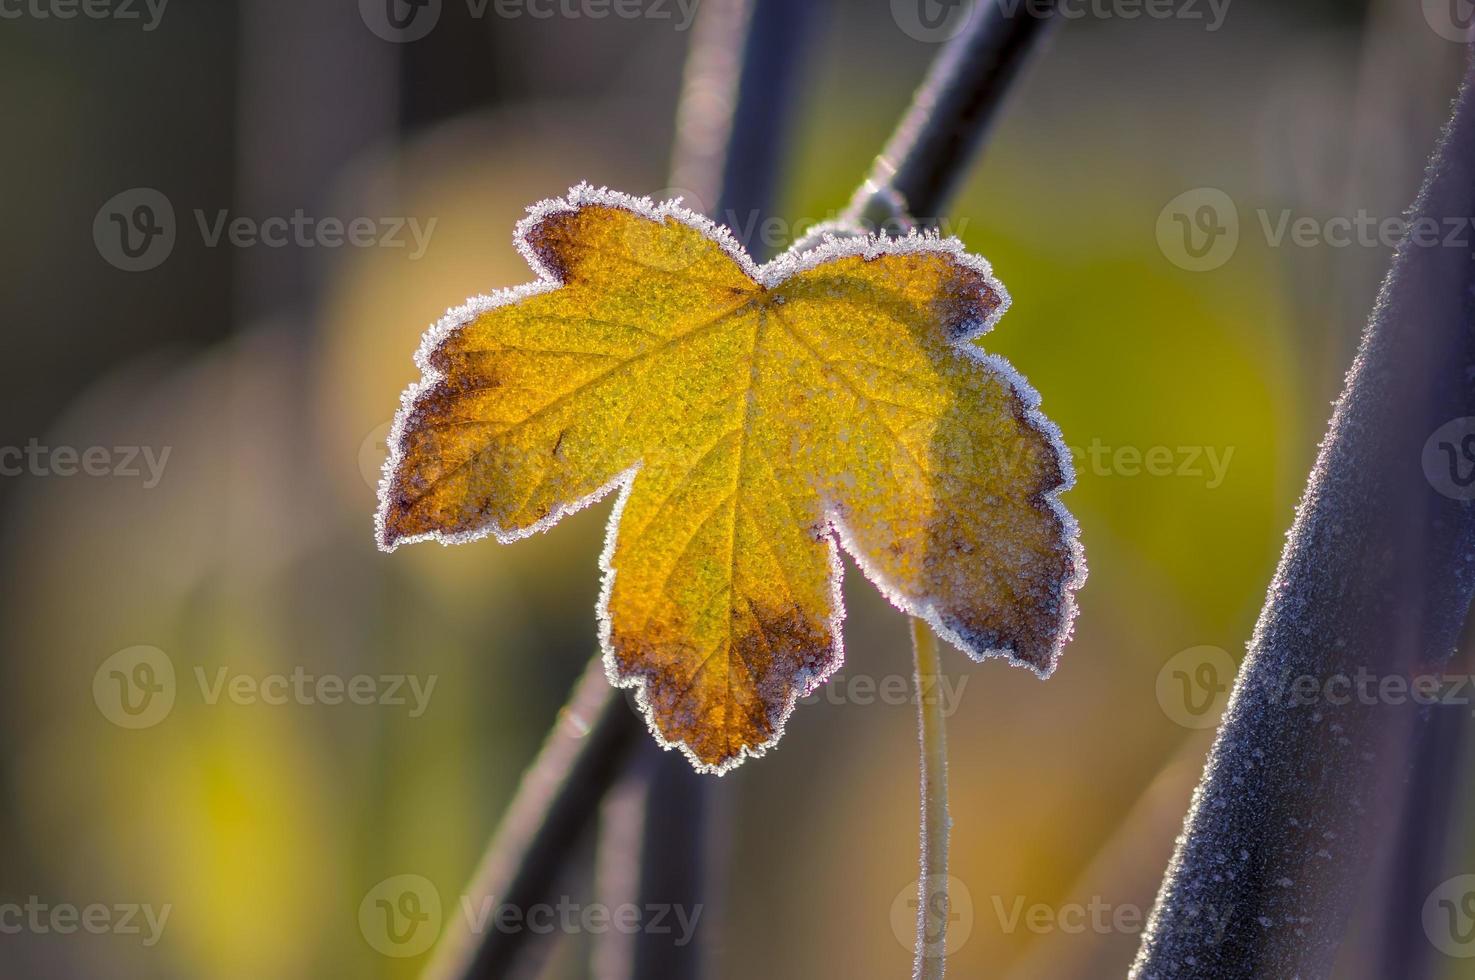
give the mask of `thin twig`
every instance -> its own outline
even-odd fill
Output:
[[[945,46],[913,100],[910,109],[854,195],[844,220],[873,228],[896,219],[932,224],[939,218],[985,140],[991,124],[1021,70],[1056,19],[1057,4],[1052,0],[1025,3],[994,0],[976,5],[965,30]]]
[[[945,972],[947,930],[950,918],[948,882],[948,850],[951,822],[949,813],[945,724],[939,681],[940,668],[936,637],[923,619],[911,618],[918,704],[921,796],[917,937],[913,973],[915,980],[942,980]]]
[[[466,893],[471,909],[493,900],[521,910],[548,901],[570,856],[636,741],[644,735],[643,727],[623,699],[614,694],[603,669],[602,659],[596,656],[589,664],[534,763],[525,776]],[[451,916],[446,934],[426,975],[432,978],[494,978],[505,977],[518,960],[528,930],[503,931],[490,927],[477,936],[465,915]]]

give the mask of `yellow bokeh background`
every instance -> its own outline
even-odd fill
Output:
[[[582,180],[643,194],[667,182],[664,135],[680,65],[644,71],[636,42],[628,66],[586,91],[542,90],[536,58],[502,64],[525,94],[409,131],[333,177],[340,212],[435,217],[429,250],[345,249],[325,259],[314,303],[239,323],[195,348],[168,347],[109,363],[36,434],[52,444],[170,446],[162,481],[23,479],[3,501],[5,839],[2,900],[170,903],[172,916],[156,947],[129,936],[77,936],[57,960],[91,975],[247,978],[414,977],[426,957],[385,958],[360,933],[359,903],[379,880],[405,873],[429,879],[450,916],[486,840],[596,642],[594,605],[608,500],[527,542],[375,551],[371,532],[377,459],[423,329],[464,298],[530,278],[510,235],[525,206]],[[1159,673],[1178,651],[1207,644],[1240,659],[1344,369],[1389,250],[1275,247],[1263,233],[1260,212],[1328,215],[1365,205],[1394,215],[1410,201],[1459,63],[1459,50],[1389,3],[1378,43],[1321,14],[1236,9],[1217,33],[1186,22],[1069,22],[1029,69],[949,214],[959,237],[992,262],[1014,305],[982,346],[1009,358],[1030,380],[1078,456],[1078,485],[1062,498],[1080,521],[1090,569],[1075,637],[1051,680],[944,651],[946,673],[961,693],[949,719],[954,876],[967,887],[966,935],[951,962],[956,977],[1120,977],[1138,942],[1134,929],[1037,930],[1005,920],[1018,903],[1149,908],[1212,731],[1179,725],[1159,697]],[[849,681],[911,675],[906,621],[848,567],[847,663],[834,685],[797,709],[777,750],[723,778],[713,792],[727,830],[714,957],[717,977],[897,977],[910,969],[909,938],[893,934],[892,907],[916,880],[917,737],[910,703],[866,703]],[[835,10],[805,84],[778,215],[822,219],[845,204],[935,49],[898,36],[883,6]],[[423,715],[387,706],[209,703],[196,677],[228,674],[411,674],[438,679]],[[161,724],[134,732],[113,724],[93,701],[93,674],[109,655],[139,643],[165,650],[176,672],[176,705]],[[1220,187],[1237,203],[1240,239],[1232,259],[1207,273],[1184,270],[1157,243],[1159,213],[1177,193]],[[1327,120],[1395,115],[1407,140],[1352,139]],[[1173,474],[1137,473],[1118,451],[1173,450]],[[555,975],[584,976],[588,937],[576,936],[551,964]],[[1206,451],[1228,462],[1212,487]],[[28,962],[50,963],[43,936]]]

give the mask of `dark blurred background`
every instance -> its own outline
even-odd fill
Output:
[[[377,2],[25,3],[0,4],[0,104],[5,122],[0,304],[6,374],[0,396],[0,631],[0,906],[42,907],[38,922],[0,914],[0,974],[11,977],[413,977],[428,955],[384,955],[360,906],[384,879],[408,873],[431,883],[449,919],[487,837],[596,643],[593,609],[607,502],[526,543],[375,552],[370,523],[385,434],[423,328],[465,297],[529,279],[510,235],[525,206],[583,179],[642,194],[665,189],[689,22],[683,5],[648,2],[629,18],[564,1],[545,19],[521,5],[435,1],[409,33],[392,30]],[[1078,453],[1079,485],[1064,498],[1082,523],[1091,572],[1074,641],[1051,681],[947,651],[955,887],[952,968],[958,977],[1122,976],[1198,776],[1226,684],[1247,640],[1328,413],[1391,252],[1391,241],[1278,238],[1281,219],[1393,218],[1412,201],[1463,63],[1435,4],[1395,0],[1201,0],[1158,18],[1082,1],[1028,70],[951,214],[951,230],[992,261],[1015,305],[986,344],[1024,371]],[[849,568],[848,666],[793,717],[779,749],[716,784],[728,840],[704,938],[720,977],[896,977],[908,972],[916,859],[916,748],[906,621]],[[778,211],[792,233],[843,208],[937,50],[886,1],[828,3],[803,80]],[[403,707],[210,694],[218,678],[409,676],[430,694]],[[1237,219],[1237,245],[1198,256],[1174,235],[1176,217],[1221,201],[1216,228]],[[593,935],[564,936],[550,972],[584,977]],[[168,705],[139,715],[113,683],[153,679]],[[95,930],[63,931],[51,911],[100,905]],[[358,220],[360,244],[333,244],[332,223]],[[1474,960],[1447,956],[1448,976],[1475,976]],[[169,916],[151,931],[141,907]]]

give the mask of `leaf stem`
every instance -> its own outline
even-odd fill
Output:
[[[945,724],[939,681],[940,670],[937,640],[930,627],[921,619],[911,618],[919,724],[921,801],[917,934],[913,975],[916,980],[941,980],[945,973],[946,933],[950,916],[948,885],[948,849],[951,820],[949,816]]]

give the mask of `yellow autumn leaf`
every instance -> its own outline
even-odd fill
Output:
[[[504,542],[526,536],[619,488],[604,555],[599,620],[608,673],[615,685],[635,686],[652,729],[663,744],[679,746],[699,769],[721,772],[776,742],[797,699],[821,684],[842,662],[839,544],[887,597],[976,659],[996,653],[1047,676],[1069,634],[1085,569],[1074,522],[1055,497],[1073,478],[1057,429],[1037,411],[1038,397],[1005,361],[981,353],[970,341],[994,325],[1009,300],[983,260],[965,253],[956,238],[839,238],[757,267],[726,231],[679,207],[582,186],[533,208],[517,229],[517,243],[540,279],[455,308],[428,332],[417,358],[425,377],[406,392],[391,437],[376,525],[381,548],[429,538],[452,543],[492,534]]]

